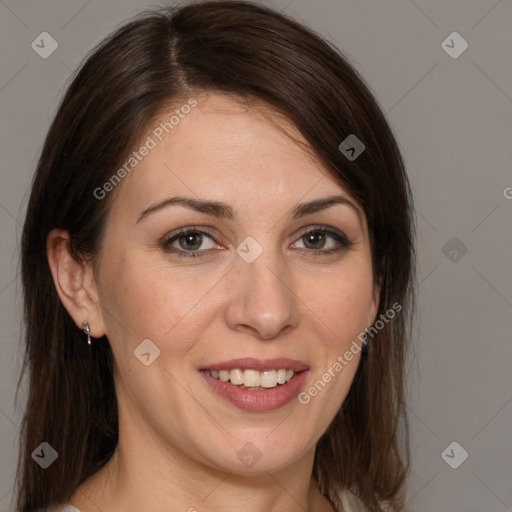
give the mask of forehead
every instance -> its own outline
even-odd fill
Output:
[[[149,202],[171,194],[184,193],[201,197],[234,202],[263,202],[270,205],[290,198],[296,201],[314,188],[316,194],[345,191],[331,174],[305,147],[307,142],[291,122],[263,102],[243,103],[233,97],[222,94],[194,95],[193,102],[186,99],[163,112],[150,124],[134,149],[137,155],[131,155],[131,164],[135,164],[122,184],[115,202],[129,202],[132,207],[139,210]]]

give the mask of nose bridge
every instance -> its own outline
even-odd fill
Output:
[[[265,238],[264,246],[260,245],[254,238],[248,237],[237,248],[237,252],[240,258],[237,262],[237,278],[235,282],[236,292],[233,297],[235,302],[230,319],[232,329],[242,326],[251,328],[264,338],[272,338],[287,326],[295,324],[297,320],[296,301],[290,274],[283,256],[272,245],[269,236]]]

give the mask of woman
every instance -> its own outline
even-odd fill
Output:
[[[402,510],[409,457],[403,371],[413,300],[414,266],[412,201],[403,162],[389,126],[363,80],[338,52],[314,33],[281,14],[258,4],[224,0],[144,13],[117,30],[93,51],[72,81],[47,136],[34,180],[21,242],[26,330],[25,370],[30,374],[29,398],[24,419],[18,475],[18,509],[75,511],[180,510],[313,511]]]

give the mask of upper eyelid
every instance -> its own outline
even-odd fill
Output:
[[[210,228],[195,226],[189,226],[191,227],[181,228],[174,232],[164,235],[163,240],[165,242],[190,232],[198,232],[206,235],[213,239],[215,235],[209,231]]]

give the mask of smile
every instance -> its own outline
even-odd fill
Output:
[[[268,360],[260,360],[252,358],[247,358],[206,365],[198,371],[216,396],[221,398],[242,410],[260,412],[275,410],[289,403],[299,394],[309,373],[309,367],[305,364],[291,359],[283,358]]]

